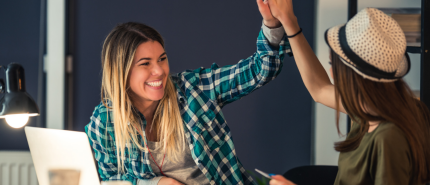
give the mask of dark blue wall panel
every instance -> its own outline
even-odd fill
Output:
[[[34,0],[7,1],[3,0],[0,3],[0,66],[7,65],[13,62],[19,63],[23,66],[25,71],[26,85],[27,92],[31,95],[34,100],[37,101],[38,81],[39,41],[40,5],[40,1]],[[28,145],[23,128],[16,129],[9,126],[4,119],[0,119],[0,150],[29,150]],[[29,123],[26,125],[35,126],[36,124],[36,117],[30,117]],[[2,68],[0,71],[0,78],[5,79],[5,74]],[[1,93],[0,97],[4,96]]]
[[[159,31],[165,39],[167,51],[172,72],[178,72],[188,69],[194,69],[202,66],[209,67],[213,62],[220,65],[235,64],[240,60],[253,54],[256,50],[256,39],[262,23],[262,19],[255,1],[203,1],[191,0],[187,1],[167,0],[148,1],[142,0],[112,1],[114,0],[98,1],[76,0],[76,32],[74,74],[74,118],[75,130],[83,131],[95,107],[100,101],[101,64],[100,55],[104,39],[113,27],[119,23],[131,21],[137,21],[150,25]],[[293,58],[288,57],[284,62],[283,71],[277,79],[264,87],[241,100],[225,107],[223,111],[232,132],[238,156],[246,168],[251,170],[255,168],[274,173],[283,173],[292,167],[310,164],[311,138],[311,97],[303,85]],[[295,11],[308,41],[313,45],[314,11],[314,1],[294,1]]]

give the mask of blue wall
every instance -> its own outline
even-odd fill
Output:
[[[256,51],[256,39],[262,23],[255,0],[249,1],[199,1],[195,0],[185,1],[170,0],[158,1],[131,0],[125,1],[98,1],[76,0],[76,33],[74,73],[74,117],[75,129],[82,131],[88,122],[94,108],[100,101],[101,62],[100,57],[101,50],[104,39],[112,28],[119,23],[134,21],[145,23],[157,29],[165,39],[167,51],[172,72],[178,72],[188,69],[194,69],[202,66],[209,67],[213,62],[221,65],[234,64],[240,60],[249,56]],[[283,173],[287,170],[297,166],[310,164],[311,142],[311,98],[303,84],[293,58],[287,58],[284,62],[283,71],[277,79],[264,87],[241,100],[225,107],[223,112],[231,129],[238,155],[245,168],[252,170],[256,168],[273,173]],[[314,15],[314,1],[294,1],[295,12],[309,42],[313,45]]]
[[[30,0],[8,1],[2,0],[4,1],[0,1],[0,66],[8,65],[13,62],[19,63],[24,67],[25,73],[27,91],[35,101],[37,101],[38,79],[39,43],[40,1]],[[27,142],[23,128],[16,129],[12,128],[6,123],[4,119],[0,119],[0,150],[29,150]],[[26,125],[35,126],[37,117],[30,117],[29,123]],[[5,79],[5,74],[2,68],[0,71],[0,78]],[[0,98],[4,95],[0,94]]]
[[[222,65],[233,64],[255,52],[255,42],[262,23],[255,1],[178,1],[174,0],[158,1],[144,1],[138,0],[98,2],[94,1],[76,0],[75,26],[74,57],[74,116],[75,130],[83,131],[84,127],[88,122],[94,108],[100,101],[100,87],[101,75],[100,54],[103,41],[109,32],[116,24],[131,21],[136,21],[145,23],[157,29],[164,36],[172,73],[202,67],[209,67],[213,62]],[[286,57],[283,70],[277,79],[246,97],[225,107],[223,111],[231,130],[239,158],[246,168],[251,170],[257,168],[267,172],[282,173],[293,167],[310,164],[311,142],[311,99],[302,82],[293,58]],[[21,0],[19,1],[0,1],[0,65],[6,65],[12,62],[17,62],[25,66],[27,91],[36,101],[37,95],[37,87],[39,47],[39,25],[40,1]],[[0,118],[0,150],[29,150],[23,129],[12,129]],[[309,42],[313,45],[314,1],[294,1],[295,12]],[[31,118],[29,125],[35,126],[35,118]],[[4,73],[0,71],[0,77],[4,79]]]

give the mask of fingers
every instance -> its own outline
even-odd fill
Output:
[[[271,175],[272,179],[269,183],[271,184],[269,185],[295,185],[294,183],[284,178],[283,176],[279,175],[274,175],[276,176],[272,176]]]
[[[268,5],[271,7],[278,8],[279,9],[280,8],[279,5],[278,1],[274,0],[266,0]]]
[[[285,185],[283,182],[273,179],[271,180],[270,180],[269,184],[272,185]]]
[[[271,178],[276,180],[279,181],[288,181],[284,176],[280,175],[275,175],[270,177],[273,177]]]
[[[268,0],[256,0],[257,4],[260,9],[263,8],[267,7],[268,6],[267,1]]]
[[[271,185],[296,185],[291,182],[290,181],[286,182],[278,181],[273,179],[268,183]]]
[[[270,177],[273,179],[281,181],[286,180],[288,180],[283,177],[284,176],[279,175],[275,175]]]
[[[276,6],[277,5],[275,0],[265,0],[267,5],[268,3],[269,5],[270,6]]]
[[[259,10],[263,18],[266,23],[269,22],[277,23],[277,21],[272,15],[271,11],[269,7],[269,5],[264,3],[263,0],[256,0],[258,7]],[[265,25],[268,26],[270,25]]]

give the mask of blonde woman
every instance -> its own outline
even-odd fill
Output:
[[[282,39],[285,34],[279,21],[272,17],[268,8],[261,0],[256,0],[265,23],[258,37],[256,53],[234,65],[219,67],[215,64],[208,68],[200,68],[170,75],[169,64],[162,37],[156,30],[143,24],[135,23],[120,24],[112,30],[104,42],[102,54],[102,102],[95,108],[90,122],[85,128],[94,151],[102,181],[125,180],[138,184],[254,184],[253,180],[245,171],[237,157],[229,128],[221,112],[222,107],[239,99],[264,85],[275,78],[280,72],[284,55],[290,51],[287,39]]]

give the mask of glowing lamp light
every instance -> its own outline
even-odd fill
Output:
[[[3,80],[4,79],[0,79],[0,93],[3,93],[4,95],[0,100],[0,118],[5,118],[7,123],[12,127],[19,128],[27,124],[28,120],[30,116],[39,116],[39,109],[36,103],[26,91],[25,86],[24,68],[20,64],[12,63],[5,67],[4,67],[6,74],[6,87]]]
[[[22,114],[24,115],[9,115],[5,116],[5,119],[8,124],[12,127],[15,128],[19,128],[27,124],[29,117],[27,114]]]
[[[6,115],[5,118],[6,121],[11,127],[16,128],[20,128],[27,124],[29,117],[34,116],[38,116],[35,114],[17,114],[13,115]]]

